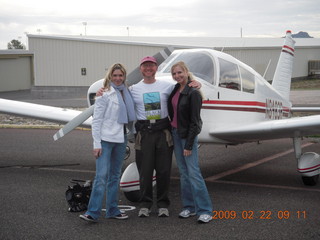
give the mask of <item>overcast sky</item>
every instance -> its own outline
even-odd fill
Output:
[[[87,36],[93,35],[106,36],[195,36],[222,37],[240,37],[242,32],[242,37],[281,37],[285,35],[286,30],[292,30],[292,34],[303,31],[314,37],[320,38],[320,0],[314,0],[217,0],[161,0],[157,1],[145,0],[63,0],[46,1],[42,0],[30,0],[24,1],[0,0],[0,49],[7,49],[7,43],[13,39],[17,39],[26,44],[26,33],[48,35],[85,35],[85,30]]]

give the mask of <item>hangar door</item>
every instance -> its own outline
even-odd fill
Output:
[[[29,55],[13,54],[0,54],[0,92],[10,91],[23,90],[30,89],[33,83],[33,55],[27,54]]]

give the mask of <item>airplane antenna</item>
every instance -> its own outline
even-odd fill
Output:
[[[265,76],[269,68],[271,61],[271,59],[270,59],[267,66],[265,71],[263,75],[263,78],[265,78]]]

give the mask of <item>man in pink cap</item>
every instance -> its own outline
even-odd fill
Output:
[[[174,83],[166,81],[156,80],[155,76],[158,68],[157,60],[151,56],[147,56],[142,59],[140,63],[140,70],[143,76],[143,80],[136,84],[130,87],[130,89],[135,105],[136,113],[138,121],[135,126],[137,131],[135,148],[136,150],[136,161],[140,177],[140,209],[138,215],[140,217],[148,217],[153,203],[153,189],[152,185],[153,177],[153,171],[156,171],[157,190],[156,197],[156,202],[159,217],[169,217],[169,212],[168,208],[170,203],[168,195],[169,189],[171,169],[173,148],[171,133],[171,126],[168,117],[167,100],[174,87]],[[202,85],[198,82],[194,82],[194,86],[199,87]]]
[[[175,85],[165,81],[157,81],[155,77],[158,67],[156,59],[150,56],[142,58],[140,65],[140,70],[143,76],[143,80],[136,84],[130,87],[131,94],[135,103],[136,113],[138,121],[135,126],[137,131],[136,142],[136,161],[140,176],[140,195],[141,193],[139,217],[148,217],[153,203],[153,189],[152,185],[153,171],[156,170],[157,192],[157,198],[156,202],[158,210],[158,216],[163,217],[169,217],[168,207],[170,203],[168,196],[170,180],[173,147],[170,130],[170,123],[168,119],[167,100]]]

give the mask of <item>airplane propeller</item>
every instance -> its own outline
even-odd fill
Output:
[[[70,121],[53,136],[54,140],[55,141],[61,138],[74,129],[80,125],[85,121],[91,116],[92,116],[94,109],[94,105],[92,105]]]

